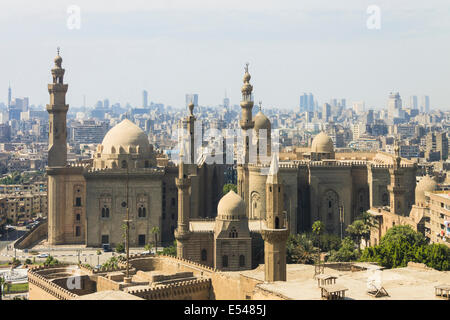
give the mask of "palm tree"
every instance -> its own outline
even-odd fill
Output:
[[[160,233],[160,231],[159,227],[156,226],[152,228],[150,232],[154,235],[154,240],[155,248],[155,252],[157,249],[157,241],[158,233]]]
[[[312,226],[313,233],[316,235],[318,243],[318,263],[320,266],[321,261],[320,256],[320,236],[322,233],[324,229],[324,223],[319,220],[318,220],[314,222]]]
[[[368,233],[370,236],[370,231],[369,227],[365,224],[363,220],[355,220],[354,222],[347,227],[346,232],[354,239],[355,239],[358,244],[358,250],[360,253],[361,247],[360,248],[361,243],[361,239],[364,238],[366,239]]]

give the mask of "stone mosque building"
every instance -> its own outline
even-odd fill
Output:
[[[373,207],[388,208],[396,215],[407,216],[415,203],[416,165],[398,154],[376,153],[335,153],[332,139],[322,132],[314,138],[310,150],[294,160],[285,160],[271,149],[271,125],[269,120],[260,110],[253,119],[252,87],[247,65],[243,79],[240,126],[244,134],[242,149],[243,163],[237,165],[237,193],[230,192],[221,198],[225,165],[197,163],[193,157],[195,117],[191,103],[190,114],[180,123],[190,134],[189,144],[183,145],[181,152],[190,156],[190,164],[182,161],[178,165],[158,166],[156,152],[143,131],[129,120],[124,120],[108,132],[89,165],[68,165],[66,159],[66,115],[68,107],[65,102],[67,87],[63,82],[64,70],[61,66],[62,60],[58,53],[52,71],[53,83],[49,84],[50,104],[46,106],[50,116],[48,175],[49,213],[48,237],[50,244],[81,243],[91,246],[99,246],[103,243],[116,244],[122,242],[122,226],[127,207],[130,209],[131,222],[130,246],[142,246],[151,239],[150,229],[155,226],[160,227],[162,239],[176,239],[179,257],[219,269],[231,271],[251,269],[265,260],[267,277],[282,281],[285,277],[285,244],[288,233],[309,232],[314,221],[322,220],[328,233],[339,234],[363,212]],[[257,159],[250,157],[250,146],[256,146]],[[264,139],[260,133],[262,129],[267,130],[268,138]]]
[[[47,106],[49,117],[48,184],[48,240],[50,245],[67,244],[81,244],[98,247],[104,244],[116,245],[123,242],[123,225],[128,207],[131,222],[130,239],[130,246],[143,246],[153,239],[152,228],[157,226],[160,231],[159,241],[171,244],[174,238],[173,234],[177,224],[177,189],[175,183],[177,169],[175,165],[158,166],[157,154],[144,131],[128,119],[123,120],[107,133],[90,163],[69,165],[67,161],[67,139],[66,116],[69,107],[66,103],[65,98],[68,87],[63,81],[65,71],[62,67],[62,59],[58,53],[52,73],[54,82],[49,84],[50,102]],[[204,218],[216,215],[218,199],[221,195],[224,182],[224,165],[217,164],[202,164],[191,168],[190,174],[192,181],[192,211]]]

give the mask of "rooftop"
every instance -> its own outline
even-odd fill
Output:
[[[325,274],[337,277],[336,281],[336,285],[342,286],[348,288],[346,292],[346,299],[355,300],[387,299],[392,300],[429,300],[440,299],[435,297],[435,286],[444,285],[450,285],[450,272],[446,271],[443,272],[430,269],[424,269],[413,267],[404,267],[406,268],[386,269],[378,271],[380,275],[381,284],[390,295],[386,297],[374,298],[367,294],[368,281],[372,279],[374,270],[360,271],[340,271],[329,268],[324,269]],[[314,266],[301,264],[287,264],[287,282],[264,283],[259,285],[262,288],[282,295],[288,298],[298,300],[321,300],[321,292],[314,277]],[[264,269],[262,264],[257,269],[241,272],[244,275],[264,281]]]

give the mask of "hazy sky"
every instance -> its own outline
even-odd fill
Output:
[[[88,106],[106,97],[112,102],[141,104],[141,93],[144,88],[149,92],[149,100],[175,106],[184,106],[185,93],[198,93],[200,105],[216,105],[221,103],[226,89],[232,104],[239,103],[244,63],[249,61],[255,100],[268,107],[298,108],[300,92],[312,92],[322,104],[332,98],[345,98],[349,101],[366,100],[366,106],[385,106],[389,91],[399,91],[404,100],[409,101],[409,95],[430,95],[432,107],[450,108],[449,80],[450,67],[450,0],[276,0],[234,0],[220,1],[208,0],[94,1],[2,0],[0,4],[1,55],[0,64],[0,101],[6,102],[8,82],[12,83],[13,97],[29,96],[31,104],[46,104],[48,100],[47,84],[51,79],[50,73],[57,46],[61,46],[61,54],[66,72],[65,81],[69,83],[67,102],[73,106],[81,105],[85,93]],[[381,10],[381,30],[371,30],[366,26],[368,5],[377,5]],[[81,10],[81,28],[70,30],[67,26],[69,5],[77,5]]]

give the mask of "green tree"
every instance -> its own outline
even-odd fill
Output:
[[[370,236],[370,230],[367,225],[365,225],[363,220],[356,220],[346,228],[346,233],[350,235],[350,236],[358,245],[358,251],[360,251],[361,242],[362,238],[368,237],[368,233]]]
[[[153,247],[152,244],[149,243],[144,246],[145,251],[148,251],[150,254]]]
[[[102,269],[107,270],[114,270],[119,268],[118,263],[119,261],[117,257],[111,257],[111,258],[106,261],[106,262],[102,264]]]
[[[444,271],[449,270],[450,252],[450,248],[444,245],[434,244],[428,245],[424,236],[406,225],[391,227],[382,238],[378,246],[366,248],[362,253],[360,260],[365,261],[376,262],[387,268],[405,267],[410,262],[424,263],[429,267]]]
[[[172,245],[168,247],[164,247],[162,251],[163,252],[158,252],[158,254],[174,256],[178,255],[177,254],[177,244],[175,239]]]
[[[287,242],[287,262],[289,263],[314,264],[314,257],[317,251],[317,250],[314,246],[313,239],[307,234],[297,234],[295,235],[289,235]]]
[[[237,186],[234,184],[232,184],[228,183],[230,184],[225,184],[223,187],[223,195],[225,195],[231,190],[233,190],[236,194],[237,192]]]
[[[155,250],[157,250],[158,236],[158,235],[160,232],[160,231],[159,227],[155,226],[153,227],[152,228],[150,232],[153,234],[154,238],[154,242]]]
[[[59,261],[55,258],[52,256],[48,256],[44,263],[44,266],[53,266],[59,264]]]
[[[318,220],[313,223],[312,228],[313,233],[318,242],[318,258],[317,260],[319,265],[321,263],[320,252],[321,248],[320,243],[320,237],[321,235],[324,231],[325,227],[323,223],[319,220]]]
[[[0,276],[0,302],[2,299],[3,293],[3,289],[6,283],[6,282],[3,276]]]
[[[338,250],[333,250],[330,255],[327,261],[346,262],[353,261],[357,259],[358,257],[358,252],[356,249],[356,245],[354,241],[353,241],[351,237],[348,237],[344,238],[340,247]]]
[[[118,253],[124,253],[125,251],[125,247],[123,243],[118,243],[115,248],[115,251]]]

